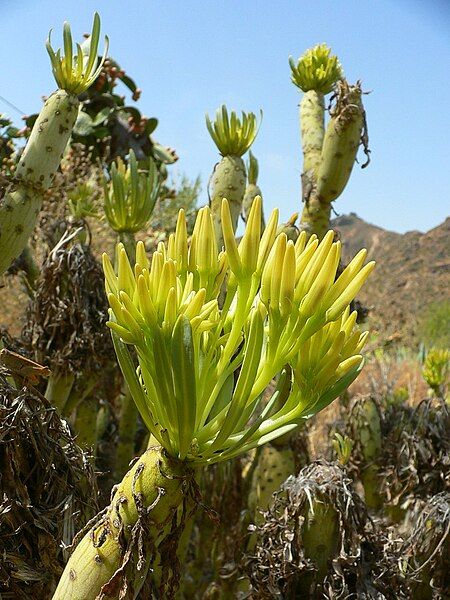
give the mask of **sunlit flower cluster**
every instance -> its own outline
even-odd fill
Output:
[[[321,44],[307,50],[296,62],[291,56],[289,60],[291,71],[291,78],[294,84],[304,92],[314,90],[323,94],[329,94],[338,80],[344,77],[342,67],[336,55],[331,55],[331,49],[325,44]]]
[[[336,280],[336,272],[340,258],[340,242],[333,242],[333,232],[329,232],[321,242],[302,233],[295,244],[282,233],[277,236],[278,212],[274,210],[261,236],[261,202],[259,196],[253,203],[245,233],[238,245],[234,237],[228,203],[222,204],[222,225],[225,248],[218,252],[213,223],[208,207],[200,209],[192,237],[188,240],[184,213],[180,212],[175,233],[170,236],[167,246],[161,243],[149,261],[142,243],[137,244],[134,270],[130,265],[124,247],[119,244],[116,257],[117,276],[108,258],[104,256],[106,284],[111,311],[110,325],[120,364],[136,403],[148,428],[171,455],[200,464],[225,460],[285,433],[328,404],[357,376],[362,364],[361,350],[365,340],[355,325],[356,314],[348,312],[350,303],[373,268],[374,263],[364,264],[367,252],[361,251]],[[264,392],[275,376],[278,380],[277,389],[268,401]],[[135,346],[139,364],[136,369],[127,345]]]
[[[95,12],[92,31],[85,48],[76,43],[76,52],[74,56],[72,37],[70,27],[68,23],[64,23],[63,34],[64,56],[61,56],[61,50],[54,51],[51,45],[50,33],[46,45],[47,50],[51,61],[53,74],[59,88],[75,95],[81,94],[89,88],[97,78],[101,71],[108,52],[108,39],[105,35],[105,48],[103,56],[99,62],[98,55],[98,49],[100,34],[100,16]]]

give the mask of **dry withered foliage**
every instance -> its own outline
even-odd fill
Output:
[[[5,600],[23,600],[31,598],[49,598],[55,587],[67,557],[60,544],[70,544],[74,534],[97,509],[96,500],[97,496],[95,476],[87,457],[74,442],[67,425],[43,397],[24,388],[20,391],[10,386],[4,377],[0,375],[0,511],[0,597]]]
[[[340,466],[334,463],[316,462],[304,468],[296,478],[292,476],[285,482],[270,508],[264,515],[264,523],[252,529],[256,539],[254,554],[245,556],[244,567],[251,584],[251,590],[248,597],[255,599],[334,598],[350,599],[363,598],[393,599],[406,598],[396,568],[396,556],[389,551],[391,547],[388,540],[369,518],[366,507],[354,489],[352,482]],[[332,532],[334,549],[326,567],[324,578],[318,577],[319,568],[311,557],[312,553],[321,552],[322,542],[326,546],[324,539],[314,539],[315,549],[305,547],[304,543],[307,519],[311,519],[311,508],[320,505],[330,514],[335,515],[336,530]]]
[[[410,586],[411,597],[418,598],[432,598],[437,600],[448,598],[447,594],[450,589],[450,493],[440,492],[426,502],[417,502],[411,516],[411,521],[414,525],[411,534],[404,542],[402,548],[402,569]]]
[[[90,372],[102,369],[105,363],[114,356],[110,334],[105,324],[108,317],[106,295],[104,289],[104,280],[101,268],[88,246],[77,242],[73,243],[73,233],[65,236],[49,254],[43,266],[38,280],[35,294],[28,313],[28,321],[24,331],[24,337],[35,350],[35,357],[38,362],[50,364],[52,369],[56,367],[75,373],[83,371],[88,367]]]
[[[418,498],[427,499],[436,494],[450,490],[450,407],[442,398],[427,398],[414,408],[404,404],[387,406],[382,421],[382,431],[384,436],[381,475],[382,486],[388,502],[393,505],[405,508],[413,504]]]

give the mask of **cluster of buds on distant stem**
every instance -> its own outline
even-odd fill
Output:
[[[235,232],[237,228],[239,217],[242,212],[244,195],[246,191],[246,183],[247,179],[245,165],[242,157],[249,149],[255,140],[259,127],[255,114],[242,112],[240,119],[233,110],[229,116],[226,107],[222,106],[216,113],[216,119],[212,122],[207,114],[206,121],[208,130],[222,157],[220,161],[215,165],[210,181],[210,207],[214,223],[217,241],[220,249],[223,244],[221,221],[222,199],[227,198],[229,205],[233,230]]]
[[[365,154],[369,156],[368,143],[361,87],[359,82],[355,85],[349,85],[344,78],[342,68],[336,56],[331,55],[331,50],[323,43],[308,50],[296,62],[290,57],[291,76],[292,82],[304,92],[300,105],[300,123],[303,153],[302,186],[302,198],[304,205],[301,218],[301,228],[310,234],[315,233],[321,239],[330,227],[331,203],[339,197],[349,180],[360,144],[363,143]],[[330,112],[330,119],[325,129],[325,109],[324,96],[334,91],[335,105]]]
[[[104,205],[106,217],[111,228],[118,233],[135,233],[145,227],[150,218],[159,194],[160,182],[156,166],[153,160],[149,159],[149,171],[139,170],[138,162],[132,149],[127,166],[120,157],[112,165],[109,178],[104,180],[103,186],[104,190]]]
[[[48,97],[36,121],[15,173],[15,183],[2,199],[0,207],[0,275],[6,270],[14,258],[20,254],[32,232],[43,201],[43,193],[50,185],[63,156],[78,114],[79,104],[78,96],[89,88],[99,75],[107,53],[108,39],[105,39],[105,49],[103,57],[99,60],[98,55],[98,48],[100,36],[100,18],[96,12],[87,51],[83,52],[80,44],[76,44],[76,53],[74,53],[71,31],[68,23],[64,23],[63,34],[64,56],[59,49],[55,52],[50,43],[50,34],[47,43],[47,49],[51,62],[53,74],[59,89]]]

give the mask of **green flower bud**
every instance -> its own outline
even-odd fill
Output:
[[[336,55],[331,55],[331,49],[325,44],[321,44],[309,49],[300,57],[296,63],[292,57],[289,58],[289,63],[292,71],[291,78],[294,84],[304,92],[312,90],[325,94],[330,93],[338,80],[343,78],[343,69]]]

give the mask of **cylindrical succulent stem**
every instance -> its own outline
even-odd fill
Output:
[[[383,500],[380,492],[379,469],[377,462],[379,460],[382,450],[381,422],[379,409],[373,398],[368,397],[360,399],[354,403],[350,413],[351,424],[353,431],[353,438],[357,445],[361,459],[360,477],[364,488],[366,505],[371,509],[378,510],[382,505]]]
[[[355,85],[349,85],[346,80],[338,82],[336,103],[331,113],[331,117],[327,126],[319,159],[317,163],[317,152],[313,152],[308,159],[311,169],[307,169],[305,164],[302,180],[304,208],[301,219],[301,228],[322,238],[330,227],[331,203],[339,197],[347,184],[351,174],[361,140],[363,140],[366,154],[368,155],[367,140],[364,133],[365,121],[365,114],[361,99],[362,92],[360,82]]]
[[[324,94],[319,91],[313,90],[309,90],[304,95],[300,103],[299,113],[303,156],[303,170],[302,177],[303,197],[304,201],[308,197],[311,190],[308,186],[315,187],[317,177],[317,173],[321,160],[321,155],[325,132],[324,121],[325,108],[324,105]]]
[[[248,501],[249,507],[257,523],[261,523],[262,519],[261,511],[267,510],[270,504],[273,493],[279,489],[284,481],[291,475],[295,474],[295,459],[293,451],[289,442],[282,446],[272,444],[268,444],[263,447],[257,458],[258,463],[253,475]]]
[[[222,201],[225,197],[229,202],[232,224],[234,232],[236,231],[239,217],[246,188],[246,173],[244,161],[240,156],[232,155],[222,156],[222,158],[215,168],[211,180],[211,195],[210,206],[215,228],[219,249],[223,244],[223,240],[221,222],[221,211]]]
[[[135,256],[136,242],[134,233],[126,231],[123,231],[118,234],[119,241],[123,244],[130,262],[131,264],[135,264]]]
[[[40,274],[40,270],[34,259],[30,246],[27,244],[19,257],[21,276],[22,281],[26,292],[30,298],[33,298],[36,282]]]
[[[137,427],[138,411],[128,388],[124,384],[124,392],[121,397],[121,406],[119,423],[118,440],[114,473],[115,479],[122,477],[127,470],[130,462],[134,457],[134,450],[135,438]]]
[[[75,377],[73,373],[57,368],[52,373],[48,381],[45,396],[54,407],[57,408],[60,414],[65,414],[65,406],[68,399],[74,383]]]
[[[316,499],[308,509],[304,527],[302,533],[302,539],[305,550],[305,556],[313,561],[318,569],[317,580],[322,581],[328,569],[329,563],[336,554],[339,544],[339,524],[337,512],[331,504]]]
[[[260,187],[256,184],[252,183],[248,183],[246,187],[245,193],[243,198],[242,207],[242,216],[244,221],[246,222],[248,218],[254,199],[258,196],[262,196]],[[262,213],[261,222],[261,229],[263,232],[265,225],[264,216]]]
[[[242,156],[248,151],[256,136],[259,128],[256,116],[252,113],[243,112],[239,118],[233,110],[229,115],[225,105],[216,112],[216,119],[212,122],[206,115],[206,122],[208,130],[222,157],[215,167],[210,180],[210,207],[214,223],[217,244],[220,250],[224,244],[221,223],[221,215],[222,203],[224,198],[228,200],[231,217],[231,224],[234,232],[236,231],[246,187],[246,168]]]
[[[363,132],[365,115],[361,99],[362,93],[360,82],[355,85],[350,85],[344,80],[338,83],[337,101],[326,129],[317,177],[317,186],[316,193],[321,202],[330,203],[340,196],[348,181],[353,168]]]
[[[261,189],[258,184],[259,167],[257,159],[250,150],[249,153],[249,157],[247,165],[247,177],[248,181],[245,192],[242,204],[242,214],[243,220],[247,223],[254,200],[258,196],[262,197]],[[261,215],[261,232],[264,232],[265,224],[264,214],[262,210]]]
[[[78,405],[76,413],[75,426],[74,428],[77,436],[77,444],[84,450],[89,449],[95,457],[97,441],[97,415],[99,408],[99,404],[97,399],[94,395],[85,399]]]
[[[111,503],[105,514],[85,535],[70,558],[52,600],[63,600],[74,599],[93,600],[98,597],[135,597],[143,583],[143,576],[153,564],[157,564],[157,553],[164,541],[164,530],[171,521],[186,492],[186,488],[193,479],[193,474],[186,464],[168,457],[163,448],[157,447],[147,450],[125,476],[114,492]]]
[[[77,117],[79,102],[76,95],[59,89],[47,99],[38,117],[16,170],[15,178],[0,204],[0,275],[6,270],[14,259],[22,252],[33,230],[42,204],[44,191],[48,188],[59,165]]]
[[[306,231],[309,235],[316,234],[319,240],[323,239],[326,233],[330,228],[331,204],[327,202],[321,201],[317,195],[311,194],[304,204],[300,221],[300,229]]]

